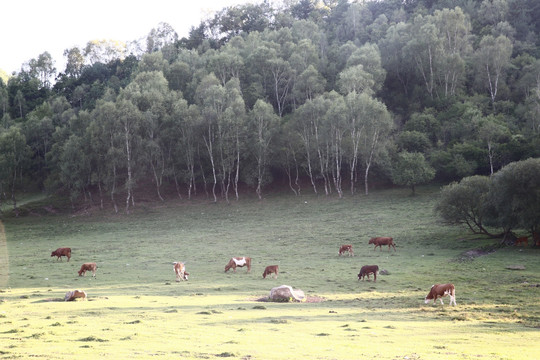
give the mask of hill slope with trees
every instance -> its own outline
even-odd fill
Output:
[[[367,192],[376,183],[412,186],[434,180],[448,182],[474,175],[492,175],[508,163],[540,156],[540,3],[534,0],[382,1],[300,0],[273,6],[268,2],[224,8],[208,20],[192,27],[188,37],[180,38],[170,25],[163,23],[150,31],[144,43],[122,43],[111,41],[89,41],[86,47],[65,49],[66,68],[58,72],[49,53],[44,53],[24,64],[19,72],[0,80],[0,184],[3,201],[16,201],[16,191],[32,189],[69,194],[73,202],[90,201],[129,212],[142,188],[152,187],[157,199],[205,194],[215,201],[239,198],[239,189],[247,186],[261,198],[267,184],[286,184],[295,195],[303,191],[341,196]]]

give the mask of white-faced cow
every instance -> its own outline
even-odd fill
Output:
[[[428,294],[425,298],[426,305],[432,299],[435,304],[438,297],[442,305],[444,304],[442,298],[446,296],[450,296],[450,305],[456,305],[455,293],[455,286],[450,283],[445,284],[436,284],[432,286]]]
[[[358,275],[358,280],[360,280],[360,279],[364,280],[367,275],[368,279],[371,273],[372,274],[374,275],[374,282],[376,282],[377,273],[379,269],[380,268],[376,265],[365,265],[364,267],[363,265]]]
[[[97,270],[97,268],[98,268],[96,263],[94,262],[90,262],[92,263],[85,263],[83,264],[78,272],[79,276],[85,276],[86,271],[92,271],[93,276],[94,278]]]
[[[60,261],[62,256],[67,256],[67,261],[69,262],[71,255],[71,248],[65,247],[67,248],[59,248],[54,251],[51,253],[51,257],[57,256],[57,260],[60,259]]]
[[[263,273],[263,278],[266,278],[267,275],[274,274],[275,278],[277,278],[279,270],[279,266],[277,265],[271,265],[266,267]]]
[[[225,272],[232,268],[235,273],[236,271],[236,267],[242,267],[247,266],[247,272],[250,272],[251,268],[251,258],[249,257],[234,257],[230,259],[228,263],[225,267]]]
[[[382,249],[382,245],[388,245],[388,249],[390,250],[391,245],[394,249],[395,252],[396,250],[392,237],[374,237],[376,238],[371,238],[368,243],[369,244],[373,244],[375,245],[374,250],[376,250],[376,247],[379,246],[381,251]]]
[[[176,275],[176,281],[178,282],[186,280],[187,282],[189,273],[186,272],[185,265],[183,262],[174,262],[173,265],[173,269]]]
[[[338,255],[340,256],[343,254],[348,252],[349,256],[354,256],[354,251],[353,253],[352,245],[348,244],[344,245],[341,245]]]

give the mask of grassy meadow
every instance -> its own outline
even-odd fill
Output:
[[[262,201],[246,197],[232,203],[178,200],[159,203],[140,202],[130,215],[95,210],[73,214],[31,215],[3,220],[4,234],[0,236],[0,359],[37,358],[53,359],[90,358],[144,359],[149,358],[217,359],[540,359],[540,249],[508,247],[484,252],[498,241],[470,236],[466,230],[442,225],[432,211],[439,188],[425,186],[412,198],[409,189],[384,190],[342,199],[313,195],[271,194]],[[423,300],[432,283],[454,282],[456,289],[457,306],[425,304]],[[302,303],[273,303],[261,301],[272,287],[284,284],[304,290],[310,301]],[[367,264],[376,264],[390,274],[378,276],[377,281],[356,281],[359,268]],[[233,255],[253,257],[251,274],[244,267],[224,274],[224,266]],[[398,250],[374,249],[367,241],[374,236],[393,236]],[[190,275],[188,282],[175,282],[172,262],[183,260]],[[97,261],[97,276],[78,277],[77,272],[82,262]],[[63,302],[66,291],[76,289],[87,291],[88,301]],[[50,257],[50,252],[59,247],[72,247],[71,262]],[[265,266],[279,264],[279,278],[261,278]],[[355,257],[337,256],[340,244],[353,244]],[[484,255],[468,259],[463,253],[481,248]],[[523,265],[525,270],[508,270],[509,265]]]

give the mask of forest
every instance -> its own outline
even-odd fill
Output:
[[[17,207],[17,194],[28,190],[68,195],[73,203],[84,203],[129,212],[142,192],[152,191],[157,200],[205,195],[214,202],[237,200],[246,189],[261,198],[270,186],[286,187],[293,196],[305,192],[341,197],[368,193],[374,186],[401,185],[410,187],[435,181],[445,183],[476,175],[491,175],[512,162],[540,156],[540,2],[536,0],[381,0],[377,1],[303,0],[273,4],[269,1],[224,8],[191,29],[188,36],[181,38],[168,23],[160,23],[143,39],[125,43],[112,40],[90,40],[85,47],[65,49],[66,69],[55,69],[55,61],[47,51],[21,65],[21,70],[8,75],[0,70],[0,201]]]

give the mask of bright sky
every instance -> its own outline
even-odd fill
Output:
[[[161,0],[139,1],[105,0],[80,1],[75,0],[11,0],[0,3],[0,69],[10,74],[14,71],[20,72],[22,64],[34,59],[47,50],[54,60],[58,72],[65,69],[64,50],[75,46],[84,47],[88,41],[99,39],[126,41],[136,40],[146,35],[161,22],[169,23],[181,37],[187,36],[190,28],[198,25],[212,13],[225,7],[245,3],[259,3],[263,0]]]

